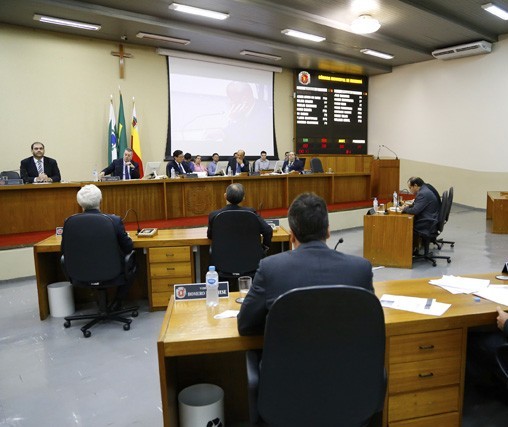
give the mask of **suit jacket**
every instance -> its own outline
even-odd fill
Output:
[[[259,233],[263,235],[263,240],[262,242],[263,246],[270,247],[273,231],[269,224],[252,208],[248,207],[242,207],[237,205],[229,204],[222,209],[211,212],[209,215],[207,234],[208,239],[212,239],[212,231],[214,218],[221,212],[225,211],[234,210],[246,210],[255,213],[258,219],[259,223]]]
[[[344,254],[331,249],[323,241],[313,241],[299,245],[297,249],[270,256],[261,260],[252,285],[241,307],[237,320],[240,335],[263,334],[266,316],[275,300],[284,293],[292,289],[316,285],[347,285],[361,287],[373,292],[372,273],[372,267],[369,261],[361,257]]]
[[[285,173],[286,166],[288,166],[288,170],[289,172],[293,171],[302,172],[304,168],[302,160],[296,159],[295,160],[291,166],[289,166],[289,160],[284,161],[282,169]]]
[[[39,177],[39,173],[38,171],[33,157],[29,157],[21,161],[20,168],[20,173],[21,177],[25,183],[33,183],[35,178]],[[43,165],[44,163],[44,172],[47,176],[51,178],[53,182],[61,182],[61,177],[59,169],[56,160],[48,157],[44,156]]]
[[[169,178],[171,175],[171,169],[175,170],[176,175],[181,175],[182,173],[176,161],[174,160],[170,160],[172,161],[169,161],[166,167],[166,174]],[[181,165],[182,165],[185,172],[186,173],[191,173],[190,167],[189,166],[187,162],[182,162]]]
[[[238,164],[235,157],[233,157],[229,159],[227,169],[226,167],[226,172],[227,174],[230,169],[232,171],[232,175],[236,175],[237,164]],[[241,172],[249,172],[249,164],[248,160],[244,158],[243,163],[243,167],[241,167]]]
[[[436,232],[441,202],[439,197],[437,191],[433,191],[424,183],[416,195],[412,206],[404,207],[403,212],[414,215],[414,231],[420,235],[425,236],[430,236]]]
[[[118,159],[114,159],[111,164],[102,171],[106,175],[117,176],[121,178],[123,177],[123,166],[124,168],[123,158]],[[137,162],[131,160],[131,163],[135,168],[130,170],[130,175],[131,179],[139,179],[140,177],[139,166]]]

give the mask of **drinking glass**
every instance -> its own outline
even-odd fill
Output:
[[[252,278],[248,276],[242,276],[238,278],[238,281],[240,296],[241,297],[236,300],[239,304],[243,302],[249,290],[252,283]]]

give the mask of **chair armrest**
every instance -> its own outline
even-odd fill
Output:
[[[134,275],[136,273],[137,267],[135,256],[135,251],[131,251],[131,252],[125,255],[124,262],[124,270],[125,278],[126,278],[128,282]]]
[[[496,349],[496,359],[500,369],[504,375],[507,380],[508,380],[508,344],[503,344]]]

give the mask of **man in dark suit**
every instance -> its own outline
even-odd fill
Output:
[[[81,188],[77,194],[77,201],[85,213],[101,214],[100,205],[102,198],[101,190],[92,183]],[[133,243],[126,231],[122,220],[119,216],[111,214],[104,214],[112,219],[116,234],[118,243],[121,250],[124,254],[129,254],[133,249]],[[111,305],[111,309],[115,310],[120,309],[123,300],[126,296],[132,284],[132,281],[127,281],[123,274],[110,282],[118,285],[115,299]],[[133,265],[128,268],[131,270],[135,267]],[[132,260],[134,263],[134,256]]]
[[[296,157],[294,152],[289,152],[288,159],[284,161],[282,169],[284,173],[285,172],[292,173],[290,172],[298,173],[302,173],[303,171],[304,166],[302,161],[297,158]]]
[[[234,156],[229,160],[226,173],[232,172],[232,176],[243,172],[249,172],[249,163],[247,159],[245,159],[245,151],[241,149],[236,152]]]
[[[59,182],[61,181],[61,175],[56,160],[44,156],[45,152],[45,147],[43,143],[39,142],[35,142],[31,145],[31,149],[33,156],[22,160],[20,166],[20,173],[21,177],[25,183]]]
[[[441,199],[436,189],[429,184],[426,184],[420,177],[411,177],[408,181],[408,186],[410,191],[415,197],[414,202],[409,206],[405,206],[401,212],[414,215],[413,230],[413,246],[416,252],[419,248],[419,241],[421,236],[428,237],[437,231],[438,222],[441,205]]]
[[[188,165],[184,160],[184,156],[183,151],[179,150],[175,150],[173,153],[173,160],[169,162],[166,167],[166,175],[171,178],[171,171],[174,170],[176,176],[191,173],[191,171]]]
[[[129,148],[126,148],[123,155],[123,159],[114,159],[111,164],[100,172],[99,178],[102,178],[106,175],[118,176],[121,180],[138,179],[140,178],[139,166],[138,163],[132,160],[133,154],[133,150]]]
[[[267,314],[275,300],[281,295],[292,289],[310,286],[325,285],[347,285],[361,287],[373,292],[372,276],[372,267],[369,261],[361,257],[343,254],[327,247],[326,240],[330,237],[327,207],[325,201],[314,193],[303,193],[296,198],[291,205],[288,212],[288,217],[290,229],[290,240],[293,246],[293,250],[270,256],[261,260],[252,285],[241,307],[237,320],[240,335],[263,334]]]
[[[227,203],[226,207],[219,210],[214,211],[209,214],[207,237],[211,240],[214,218],[221,212],[235,210],[247,210],[256,214],[259,222],[259,232],[263,237],[262,245],[266,251],[269,247],[271,242],[273,231],[266,221],[261,217],[257,213],[253,208],[238,206],[244,200],[245,194],[243,186],[238,183],[233,183],[228,186],[224,195]],[[237,237],[241,239],[241,235]]]

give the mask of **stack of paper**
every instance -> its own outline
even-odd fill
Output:
[[[479,279],[462,277],[450,275],[443,275],[441,279],[430,280],[429,283],[440,287],[444,289],[453,294],[461,294],[459,293],[468,294],[475,293],[485,289],[489,286],[490,282],[488,279]]]
[[[508,286],[504,285],[491,285],[486,288],[474,293],[478,296],[503,305],[508,306]]]
[[[434,299],[430,299],[395,295],[387,294],[383,294],[380,300],[381,304],[383,307],[429,315],[440,316],[452,305],[438,302]]]

